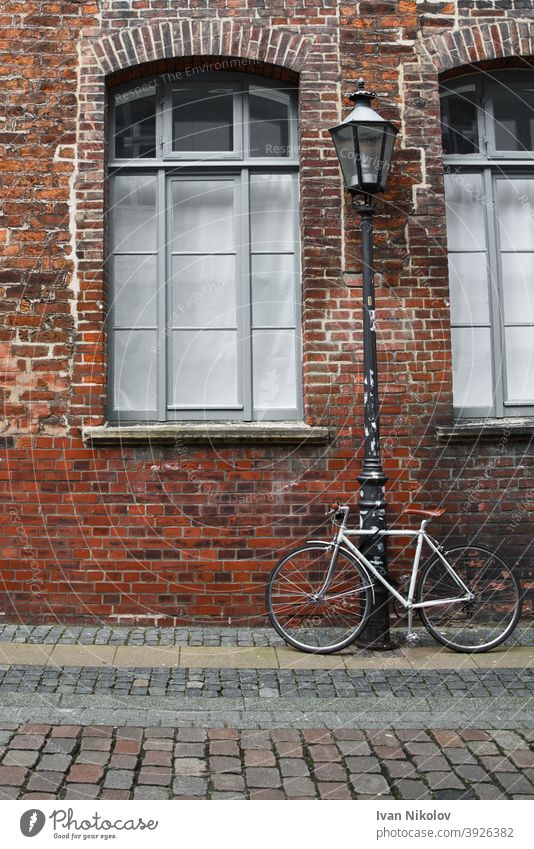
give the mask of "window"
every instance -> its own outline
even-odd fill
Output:
[[[452,335],[454,409],[458,416],[534,416],[534,71],[509,71],[489,75],[468,75],[442,85],[442,133],[445,158],[445,181]]]
[[[299,273],[298,168],[296,141],[296,91],[292,86],[249,75],[196,73],[192,70],[128,84],[112,91],[109,175],[109,271],[110,421],[126,421],[297,419],[301,413]]]

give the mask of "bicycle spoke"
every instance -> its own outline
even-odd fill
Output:
[[[326,597],[328,600],[332,600],[338,598],[350,595],[356,595],[360,594],[370,587],[371,589],[371,585],[366,585],[357,589],[344,592],[333,595],[327,594]]]
[[[469,601],[457,601],[458,587],[451,594],[451,581],[446,578],[448,574],[443,564],[436,558],[421,576],[419,591],[419,601],[438,601],[443,599],[444,604],[420,609],[421,617],[427,628],[434,637],[444,644],[462,651],[484,651],[502,642],[515,626],[520,610],[520,595],[517,582],[511,570],[498,555],[476,546],[469,546],[450,550],[446,555],[452,568],[473,594],[474,598]]]
[[[332,564],[332,548],[322,545],[312,546],[295,551],[283,560],[273,572],[270,580],[268,594],[268,607],[271,620],[277,629],[288,642],[310,651],[332,651],[341,645],[347,644],[360,630],[369,606],[369,584],[357,563],[341,551],[338,553],[327,594],[320,594]]]

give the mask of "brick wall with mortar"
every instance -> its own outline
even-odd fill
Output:
[[[383,443],[392,523],[409,502],[450,508],[441,530],[501,544],[529,585],[533,458],[530,443],[505,435],[493,441],[444,446],[436,443],[435,424],[451,422],[450,344],[437,76],[470,63],[499,63],[534,54],[531,2],[516,0],[442,2],[402,0],[368,0],[344,4],[329,0],[225,0],[101,0],[93,2],[0,2],[0,75],[3,212],[0,222],[2,321],[0,340],[3,398],[1,496],[5,511],[0,546],[3,608],[6,618],[186,623],[194,619],[261,621],[265,575],[279,551],[321,524],[324,503],[355,499],[361,456],[361,288],[357,218],[343,200],[336,160],[327,131],[341,116],[342,97],[361,73],[380,96],[379,110],[402,127],[389,190],[378,206],[376,242]],[[333,438],[327,446],[156,446],[90,447],[82,443],[81,426],[104,422],[106,368],[105,307],[105,135],[107,90],[114,81],[226,58],[242,59],[245,71],[298,79],[300,108],[304,392],[307,422],[328,425]]]

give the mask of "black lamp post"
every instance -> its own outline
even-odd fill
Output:
[[[378,379],[377,367],[373,249],[373,195],[385,190],[397,129],[374,111],[369,104],[376,95],[365,89],[364,81],[360,78],[357,91],[349,97],[356,105],[342,124],[330,130],[341,167],[346,188],[353,195],[353,205],[361,217],[363,274],[364,404],[364,457],[362,473],[358,479],[360,483],[360,528],[386,528],[386,507],[385,486],[387,479],[382,467],[380,448]],[[375,590],[375,602],[368,625],[359,641],[360,645],[375,649],[393,649],[389,629],[389,595],[377,580]],[[371,543],[366,555],[381,574],[387,577],[387,542],[383,539]],[[355,204],[355,195],[363,195],[361,204]]]

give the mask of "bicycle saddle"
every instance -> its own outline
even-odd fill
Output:
[[[438,518],[442,516],[446,511],[445,509],[441,509],[427,510],[415,508],[407,508],[404,512],[411,514],[415,514],[423,516],[430,518]]]

